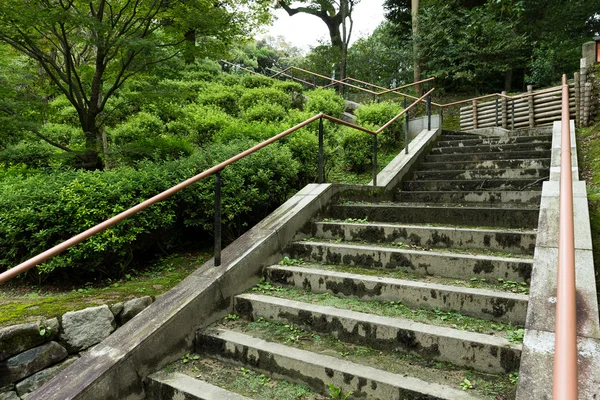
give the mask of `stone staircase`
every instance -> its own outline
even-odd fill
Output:
[[[391,201],[359,201],[343,197],[330,207],[327,214],[312,223],[311,234],[287,246],[282,263],[267,268],[263,279],[252,291],[235,296],[232,314],[207,329],[196,332],[195,355],[186,355],[184,359],[147,378],[147,399],[348,398],[399,399],[514,399],[528,299],[528,285],[531,275],[542,183],[549,176],[551,136],[488,137],[444,131],[435,145],[400,186]],[[303,384],[289,396],[272,391],[292,383]]]

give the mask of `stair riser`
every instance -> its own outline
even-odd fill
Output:
[[[521,191],[541,190],[543,181],[542,179],[489,179],[477,180],[474,179],[470,180],[448,180],[432,181],[428,180],[418,181],[407,181],[403,183],[402,190],[407,191],[477,191],[488,190],[511,191]]]
[[[169,374],[159,372],[147,377],[145,384],[146,400],[251,400],[251,399],[206,383],[202,381],[198,381],[191,377],[179,373]]]
[[[276,378],[281,378],[300,383],[306,384],[317,392],[324,394],[329,392],[329,384],[342,389],[344,393],[352,392],[358,398],[369,398],[397,400],[415,399],[420,400],[449,400],[455,398],[453,394],[436,396],[422,393],[430,390],[424,386],[421,390],[401,387],[403,382],[391,383],[360,375],[360,370],[353,374],[342,368],[336,363],[325,365],[316,362],[299,360],[286,354],[274,354],[246,343],[231,343],[217,336],[198,333],[196,337],[197,351],[225,361],[247,366],[265,373]]]
[[[541,199],[541,191],[530,191],[525,191],[463,191],[428,191],[414,192],[408,191],[398,192],[395,196],[396,201],[418,203],[468,203],[503,204],[501,203],[531,206],[538,206]]]
[[[434,227],[399,227],[388,225],[351,224],[335,223],[316,223],[316,237],[333,240],[341,238],[347,241],[388,242],[402,242],[413,245],[430,248],[481,249],[488,249],[494,251],[500,251],[518,254],[532,254],[535,247],[536,235],[531,233],[511,232],[503,232],[499,233],[462,229]]]
[[[430,153],[431,155],[446,154],[457,154],[480,153],[491,153],[517,151],[551,151],[551,143],[518,143],[516,144],[507,144],[471,146],[465,146],[463,147],[457,146],[437,147],[432,149]]]
[[[347,278],[317,273],[306,273],[294,271],[288,271],[275,268],[268,268],[266,272],[268,280],[281,284],[290,285],[317,293],[329,293],[339,296],[358,298],[362,300],[400,301],[405,305],[412,308],[438,309],[444,311],[456,311],[462,314],[485,319],[507,322],[520,326],[524,325],[527,308],[527,301],[480,295],[475,295],[471,292],[462,288],[444,290],[429,284],[415,285],[408,284],[402,285],[379,279],[364,279],[359,276],[352,278]]]
[[[446,141],[444,137],[437,143],[437,147],[466,147],[484,145],[492,145],[515,144],[521,143],[526,144],[536,143],[547,144],[552,142],[551,136],[528,136],[526,137],[515,137],[487,138],[475,139],[469,138],[454,140],[450,140]]]
[[[507,373],[518,369],[520,358],[520,351],[479,342],[472,342],[462,338],[438,335],[424,331],[412,330],[400,325],[386,325],[375,322],[345,317],[339,314],[329,315],[310,310],[267,303],[240,298],[235,298],[235,305],[236,313],[253,320],[260,318],[270,321],[296,325],[312,332],[325,333],[330,334],[345,342],[366,346],[388,352],[398,351],[402,353],[415,354],[431,360],[447,362],[489,373]]]
[[[394,249],[367,249],[357,246],[352,248],[316,245],[308,243],[294,243],[286,248],[286,253],[291,257],[327,264],[344,265],[378,269],[381,268],[405,271],[423,275],[431,275],[441,277],[463,279],[467,280],[473,277],[482,278],[495,281],[499,278],[516,281],[528,281],[531,275],[532,263],[528,262],[505,261],[463,256],[441,256],[434,253],[421,252],[417,253]]]
[[[518,151],[470,153],[444,154],[440,155],[432,154],[425,156],[425,162],[440,162],[455,161],[468,162],[492,160],[530,159],[541,158],[550,158],[550,151]]]
[[[481,209],[473,208],[427,207],[411,207],[357,206],[338,205],[330,207],[330,217],[342,220],[349,218],[359,219],[366,218],[370,221],[421,224],[427,223],[454,224],[458,226],[491,226],[509,228],[537,228],[539,210],[486,208],[483,213]]]
[[[523,169],[540,168],[549,169],[550,165],[550,158],[545,159],[520,159],[498,160],[476,161],[471,162],[458,160],[454,162],[428,162],[420,163],[418,168],[422,171],[440,171],[475,170],[482,169],[486,170],[495,169]]]
[[[416,171],[413,175],[413,180],[464,180],[503,179],[539,179],[549,176],[549,168],[530,168],[528,169],[496,169],[466,170],[446,171],[442,170]]]

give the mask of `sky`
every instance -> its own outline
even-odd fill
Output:
[[[264,34],[258,37],[271,36],[283,36],[286,41],[306,52],[312,47],[317,46],[320,39],[329,41],[328,31],[324,22],[317,17],[301,13],[289,17],[283,9],[279,9],[275,11],[276,19],[272,26],[267,29]],[[384,19],[383,0],[362,0],[355,7],[353,12],[354,26],[351,37],[351,43],[362,37],[370,35],[379,24]]]

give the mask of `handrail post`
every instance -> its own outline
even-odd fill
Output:
[[[499,125],[499,99],[497,95],[495,98],[495,126],[498,127]]]
[[[324,183],[324,162],[323,158],[324,146],[323,141],[324,143],[324,136],[323,119],[322,116],[319,120],[318,143],[318,180],[319,184]]]
[[[373,186],[377,186],[377,138],[377,134],[373,135]]]
[[[405,154],[408,154],[409,150],[408,145],[409,147],[409,112],[407,111],[405,115],[405,128],[406,126],[405,133]],[[408,108],[407,107],[407,98],[408,97],[404,96],[404,109]]]
[[[515,127],[515,102],[513,98],[512,101],[512,108],[511,131],[514,131]]]
[[[431,130],[431,95],[430,93],[427,97],[426,106],[427,118],[428,124],[427,122],[427,127],[428,131]],[[428,92],[428,88],[427,86],[427,90]]]
[[[214,266],[217,267],[221,265],[221,169],[215,173],[215,193],[214,216]]]

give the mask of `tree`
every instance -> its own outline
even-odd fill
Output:
[[[231,4],[216,6],[209,0],[183,0],[179,1],[161,0],[5,0],[0,12],[0,40],[36,62],[57,90],[66,97],[76,110],[85,142],[85,151],[79,155],[85,168],[102,168],[102,116],[108,101],[130,77],[178,54],[190,30],[201,30],[205,21],[210,21],[207,42],[214,42],[223,36],[229,38],[239,32],[244,24],[239,16],[231,16]],[[196,19],[188,17],[194,11]],[[184,20],[181,15],[188,15]]]
[[[299,3],[307,5],[294,8],[289,7],[294,0],[277,0],[277,4],[280,6],[291,16],[301,13],[305,13],[320,18],[326,25],[328,29],[332,46],[339,50],[340,58],[340,79],[344,79],[346,76],[348,48],[352,32],[353,26],[352,12],[354,7],[361,0],[340,0],[339,3],[335,1],[319,0],[300,0]]]

